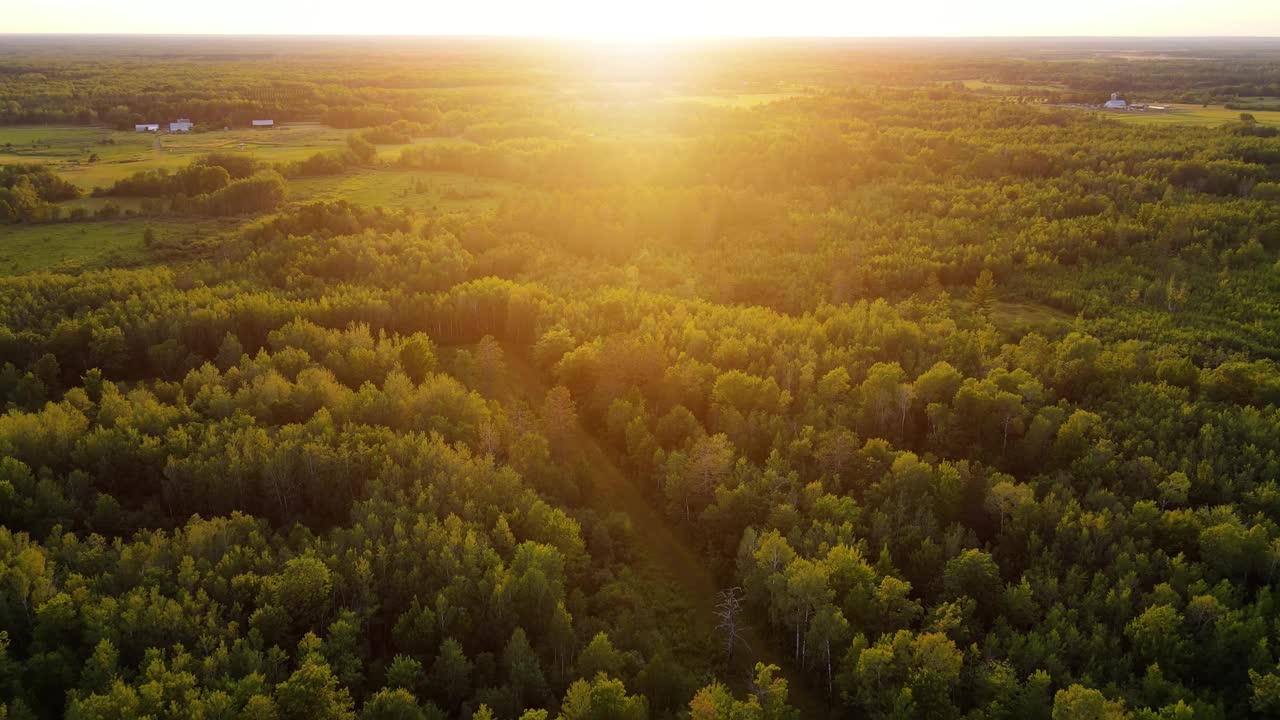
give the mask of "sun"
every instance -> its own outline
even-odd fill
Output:
[[[596,3],[564,2],[555,19],[555,28],[552,34],[588,40],[624,44],[640,44],[722,36],[724,27],[718,27],[706,3],[671,0],[652,0],[644,3]]]

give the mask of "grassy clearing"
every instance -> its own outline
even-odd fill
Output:
[[[741,108],[747,108],[802,96],[804,93],[781,92],[775,93],[738,94],[728,95],[676,95],[663,98],[663,102],[694,102],[722,107]]]
[[[143,159],[118,160],[105,162],[73,164],[57,167],[58,172],[86,192],[90,192],[96,187],[106,187],[138,171],[163,167],[174,170],[186,164],[189,160],[181,157],[169,155]]]
[[[1075,318],[1071,315],[1054,308],[1036,303],[996,301],[991,308],[990,321],[999,329],[1011,332],[1026,332],[1035,331],[1052,333],[1057,330],[1068,328]],[[973,303],[969,300],[956,298],[952,301],[955,307],[966,313],[975,311]],[[965,295],[964,289],[955,289],[953,295]]]
[[[1265,111],[1280,111],[1280,97],[1274,96],[1242,96],[1232,102],[1238,104],[1245,104],[1259,106]]]
[[[1215,126],[1238,121],[1241,113],[1246,111],[1228,109],[1220,105],[1203,106],[1188,104],[1169,104],[1167,112],[1119,112],[1105,113],[1105,116],[1116,121],[1156,125],[1175,125],[1180,124],[1206,126]],[[1265,125],[1280,126],[1280,115],[1272,115],[1265,113],[1254,113],[1259,124]]]
[[[304,159],[318,151],[343,146],[348,131],[319,126],[286,127],[270,130],[239,130],[151,136],[139,136],[129,133],[114,133],[118,145],[130,148],[131,152],[118,154],[105,162],[61,168],[70,180],[87,189],[107,185],[137,171],[162,167],[173,169],[186,165],[197,156],[213,152],[233,152],[250,154],[265,162],[286,162]]]
[[[68,128],[22,127],[0,128],[0,162],[37,162],[48,164],[87,193],[140,171],[161,168],[175,170],[190,163],[197,156],[213,152],[247,153],[266,163],[294,162],[325,150],[344,147],[349,131],[316,124],[295,124],[268,130],[237,130],[155,135],[114,131],[103,128]],[[349,199],[356,202],[429,210],[433,208],[447,209],[496,202],[492,194],[493,184],[459,175],[440,174],[431,178],[432,192],[418,195],[412,192],[414,174],[391,171],[366,171],[336,178],[301,178],[290,183],[295,199]],[[93,213],[109,200],[89,197],[63,203],[65,210],[81,206]],[[381,145],[378,156],[385,161],[393,161],[405,145]],[[139,200],[130,198],[110,198],[124,209],[138,209]],[[440,142],[440,138],[422,138],[414,144]],[[96,153],[96,161],[88,161]]]
[[[377,150],[377,159],[382,162],[393,164],[399,157],[402,150],[413,145],[450,144],[467,143],[472,141],[457,137],[423,137],[414,139],[412,143],[404,144],[379,144],[375,146]]]
[[[301,201],[344,199],[354,203],[393,208],[412,208],[421,212],[486,209],[496,207],[504,194],[517,187],[513,183],[455,173],[391,169],[362,170],[345,175],[294,179],[290,183],[291,199]],[[426,192],[415,192],[414,181],[424,181],[427,186]]]
[[[73,127],[18,126],[0,128],[0,152],[22,162],[39,162],[56,166],[60,170],[85,164],[122,162],[148,158],[154,156],[155,135],[119,132],[104,127]],[[95,154],[98,160],[91,160]]]
[[[992,306],[991,320],[999,328],[1032,330],[1039,329],[1050,329],[1056,326],[1067,326],[1073,321],[1074,317],[1057,309],[1035,303],[1005,302],[998,301]]]
[[[7,226],[0,236],[0,275],[14,275],[39,271],[75,272],[111,266],[126,266],[145,262],[148,252],[142,239],[148,225],[154,229],[159,241],[173,241],[212,235],[230,228],[220,221],[146,218],[125,218],[120,220],[55,223]]]
[[[283,126],[272,130],[235,130],[198,133],[161,135],[160,140],[164,154],[194,156],[216,151],[247,152],[271,162],[302,159],[317,151],[344,145],[349,131],[311,124]]]
[[[0,127],[0,152],[17,156],[46,158],[59,158],[79,156],[83,149],[93,148],[102,144],[114,134],[111,130],[104,128],[35,126]]]
[[[1066,90],[1066,86],[1050,84],[1014,84],[994,83],[976,79],[962,81],[967,90],[984,90],[1019,93],[1061,91]]]
[[[59,204],[63,209],[64,214],[75,208],[82,208],[90,213],[94,213],[109,203],[113,203],[123,211],[131,210],[140,212],[143,198],[113,197],[95,197],[85,196],[74,200],[66,201]]]
[[[174,169],[187,164],[196,156],[212,152],[239,152],[251,154],[263,161],[273,163],[300,160],[322,150],[344,146],[349,131],[316,124],[302,123],[282,126],[271,130],[252,130],[244,129],[189,133],[147,133],[121,132],[99,127],[18,127],[0,128],[0,162],[37,162],[50,165],[85,190],[108,185],[137,171],[164,167]],[[389,152],[396,146],[386,146]]]
[[[113,265],[126,265],[140,262],[145,256],[143,234],[146,223],[139,219],[103,222],[61,223],[15,226],[7,230],[0,242],[0,274],[12,275],[44,270],[73,271]]]

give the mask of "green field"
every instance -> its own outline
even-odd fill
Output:
[[[14,275],[38,271],[74,272],[99,268],[139,264],[147,259],[147,251],[142,238],[146,228],[152,227],[160,241],[177,241],[210,235],[234,226],[234,222],[222,223],[217,221],[145,218],[123,218],[118,220],[16,225],[6,227],[0,238],[0,275]]]
[[[1247,111],[1231,110],[1219,105],[1212,105],[1208,107],[1188,104],[1168,104],[1169,110],[1164,112],[1123,112],[1105,113],[1106,117],[1120,122],[1159,125],[1173,125],[1180,124],[1206,126],[1215,126],[1238,121],[1242,112]],[[1280,115],[1271,115],[1253,112],[1259,124],[1275,126],[1280,126]]]
[[[297,124],[266,131],[239,130],[157,135],[120,132],[94,127],[0,127],[0,163],[44,163],[85,190],[85,197],[60,203],[64,213],[80,207],[92,214],[111,202],[125,211],[140,211],[143,199],[128,197],[91,197],[89,193],[138,171],[157,168],[178,169],[206,152],[247,152],[267,163],[296,161],[327,149],[345,146],[348,131],[315,124]],[[139,263],[147,258],[142,238],[145,227],[154,227],[162,239],[180,239],[185,235],[200,236],[226,228],[216,221],[163,218],[123,218],[116,220],[8,226],[0,239],[0,276],[46,270],[73,271]],[[302,201],[346,199],[353,202],[427,212],[493,209],[512,184],[460,174],[390,169],[364,169],[342,175],[295,178],[290,183],[290,200]],[[404,145],[378,145],[380,162],[392,163]],[[422,138],[417,143],[439,142],[438,138]],[[414,184],[417,180],[425,181],[420,193]],[[227,220],[227,228],[239,221]]]
[[[423,137],[414,139],[412,143],[406,144],[377,144],[377,161],[393,165],[399,157],[401,150],[412,145],[447,144],[455,144],[461,142],[472,142],[463,138],[453,137]]]
[[[1033,92],[1062,91],[1068,89],[1064,86],[1049,84],[1016,84],[994,83],[976,79],[963,81],[965,88],[971,90],[987,90],[1017,93]]]
[[[780,92],[778,93],[757,93],[722,95],[679,95],[663,98],[664,102],[694,102],[722,107],[739,108],[748,108],[797,97],[802,97],[803,93]]]
[[[93,213],[105,206],[113,203],[123,211],[141,211],[142,198],[120,197],[94,197],[86,195],[80,198],[59,203],[65,212],[75,208],[84,208],[88,213]]]
[[[517,187],[513,183],[456,173],[390,169],[376,169],[339,175],[295,179],[290,182],[291,199],[297,201],[334,200],[344,199],[356,203],[389,207],[410,208],[420,211],[442,210],[451,211],[465,208],[482,209],[495,207],[503,194]],[[414,183],[420,179],[426,186],[425,192],[418,193]]]
[[[1007,331],[1035,331],[1053,333],[1069,327],[1074,317],[1043,304],[1027,302],[996,301],[991,304],[989,319],[995,326]],[[969,312],[977,312],[971,300],[957,299],[952,301],[957,307]]]
[[[137,171],[162,167],[175,169],[186,164],[195,156],[212,152],[245,152],[267,162],[287,162],[300,160],[325,149],[343,146],[349,131],[312,123],[297,123],[270,130],[221,130],[205,132],[152,134],[114,131],[99,127],[13,127],[0,129],[0,163],[33,162],[48,164],[87,191],[108,185]],[[381,146],[391,156],[401,146]]]

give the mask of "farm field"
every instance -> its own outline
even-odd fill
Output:
[[[1274,96],[1245,96],[1237,98],[1235,102],[1263,105],[1271,105],[1280,106],[1280,97]]]
[[[343,175],[299,179],[290,184],[291,197],[298,201],[346,200],[369,205],[412,209],[424,212],[448,212],[466,209],[477,210],[494,209],[504,194],[515,191],[517,187],[511,183],[459,173],[385,169],[347,173]]]
[[[343,147],[348,131],[312,124],[291,124],[268,130],[216,130],[187,133],[139,133],[102,128],[50,127],[0,127],[0,162],[36,162],[50,164],[83,189],[87,190],[108,185],[137,171],[157,168],[176,169],[190,162],[194,157],[212,152],[229,152],[249,154],[266,162],[286,162],[300,160],[322,150]]]
[[[1178,124],[1208,126],[1216,126],[1239,121],[1241,113],[1246,111],[1228,109],[1221,106],[1202,106],[1176,103],[1167,105],[1171,110],[1162,113],[1152,112],[1113,112],[1103,113],[1104,117],[1125,123],[1133,123],[1143,125],[1174,125]],[[1273,115],[1263,112],[1258,112],[1254,114],[1258,124],[1272,127],[1280,127],[1280,113]]]
[[[1050,84],[1038,84],[1034,83],[1024,84],[996,83],[974,79],[963,81],[963,85],[969,90],[985,90],[1016,93],[1059,91],[1066,90],[1066,86]]]

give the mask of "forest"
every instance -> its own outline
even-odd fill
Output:
[[[298,40],[119,45],[100,39],[80,46],[12,44],[0,58],[0,719],[449,720],[790,720],[828,718],[972,720],[1215,720],[1280,717],[1280,142],[1280,47],[1116,57],[1094,47],[1026,59],[986,45],[844,47],[825,43],[723,45],[648,59],[631,51],[558,53],[540,44],[382,44],[377,51]],[[1221,106],[1218,124],[1128,122],[1074,107],[1122,90],[1144,99]],[[134,123],[193,119],[191,134],[135,134]],[[263,115],[282,127],[244,130]]]

